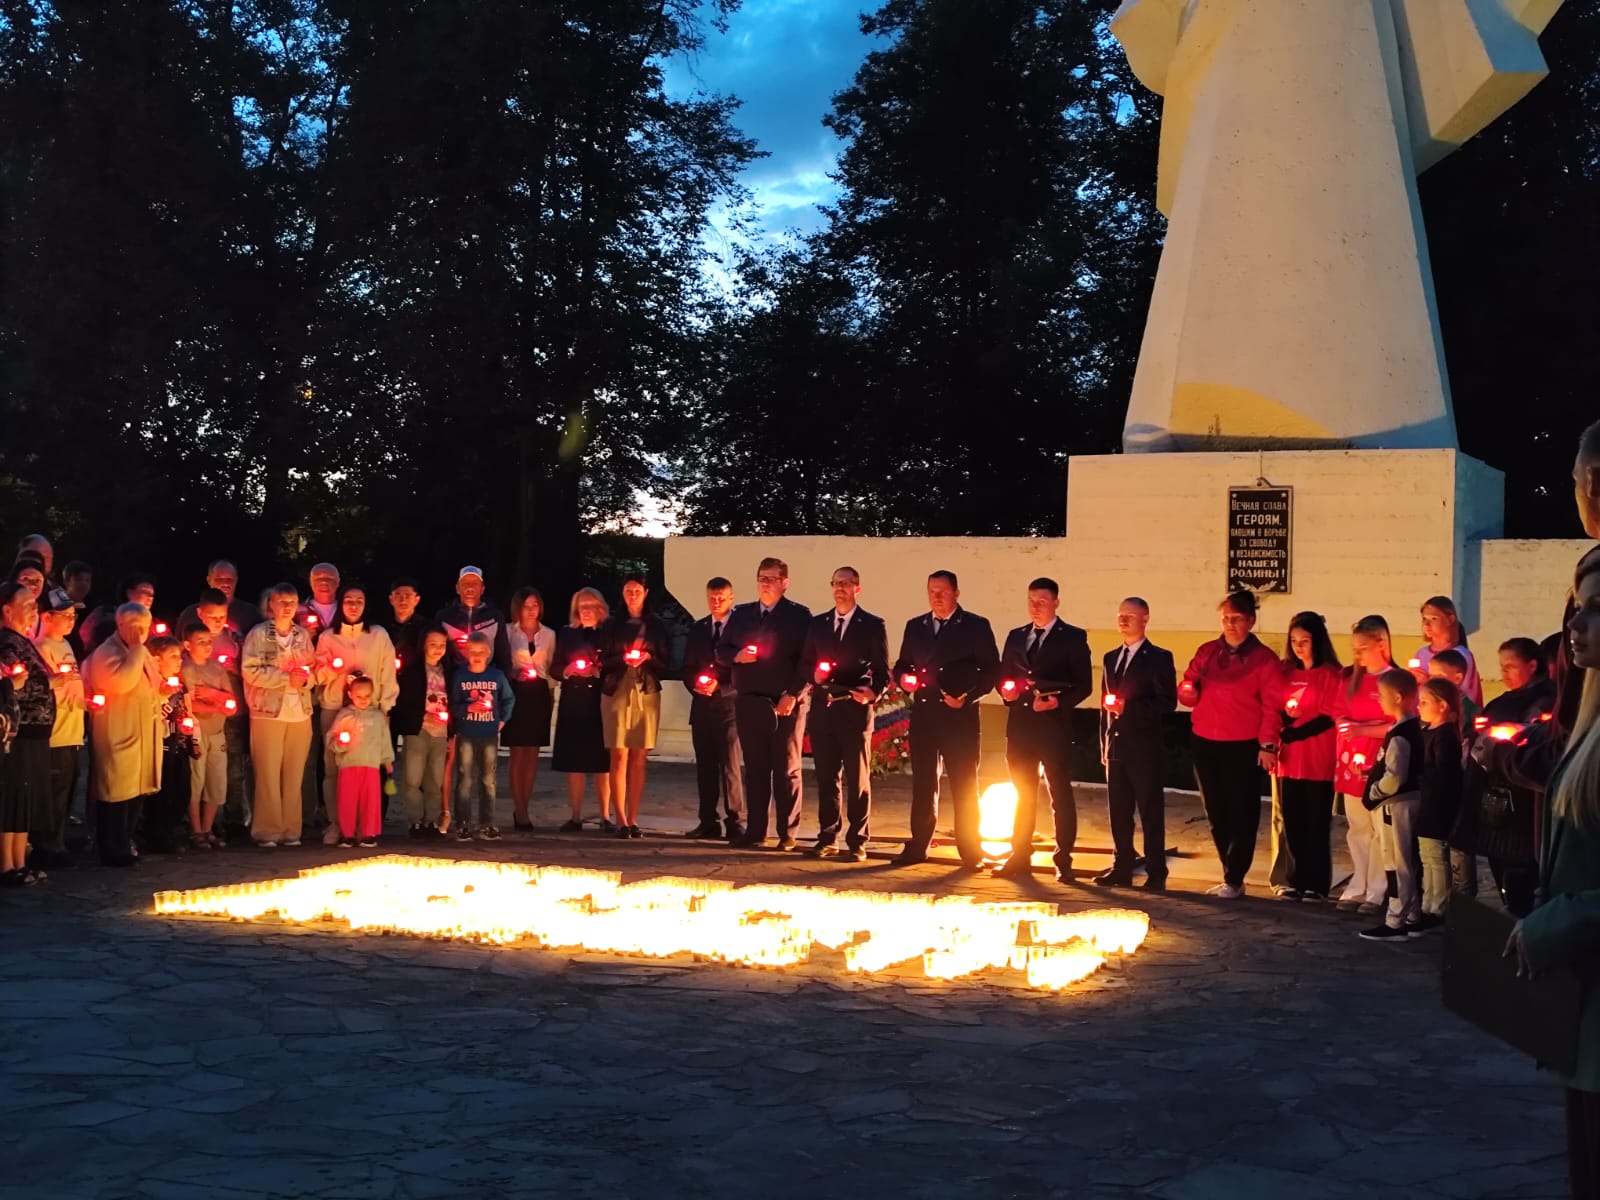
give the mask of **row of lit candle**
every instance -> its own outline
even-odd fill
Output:
[[[293,922],[332,917],[360,930],[465,939],[501,944],[524,941],[540,946],[661,957],[688,954],[708,960],[754,966],[791,966],[809,961],[816,946],[841,952],[849,972],[875,972],[918,961],[929,978],[952,979],[995,968],[1023,971],[1030,987],[1055,990],[1093,973],[1109,955],[1133,953],[1148,933],[1147,915],[1122,909],[1063,914],[1054,903],[1037,902],[991,903],[964,896],[934,896],[763,884],[737,887],[726,881],[662,876],[623,885],[617,872],[522,864],[385,856],[305,870],[296,878],[155,895],[156,912],[173,915],[220,915],[250,921],[274,912]]]

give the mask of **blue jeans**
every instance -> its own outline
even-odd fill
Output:
[[[481,826],[494,825],[498,739],[481,739],[459,736],[456,741],[456,774],[453,801],[453,815],[459,823]],[[472,819],[474,794],[477,799],[476,820]]]

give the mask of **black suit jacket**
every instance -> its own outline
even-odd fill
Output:
[[[1007,737],[1012,738],[1043,735],[1071,741],[1071,712],[1092,693],[1092,669],[1086,631],[1057,619],[1029,665],[1026,652],[1033,628],[1031,623],[1010,631],[1002,655],[1002,679],[1017,681],[1017,699],[1008,700]],[[1056,709],[1036,713],[1031,705],[1035,694],[1054,693],[1060,702]]]
[[[709,615],[695,622],[688,633],[682,665],[682,682],[691,695],[690,725],[695,725],[717,701],[731,701],[734,697],[731,668],[717,662],[712,640],[713,619]],[[712,675],[718,682],[718,690],[711,696],[702,695],[695,690],[700,674]],[[725,621],[723,635],[726,639],[728,625]]]
[[[1107,692],[1117,695],[1123,703],[1121,714],[1113,720],[1102,705],[1100,717],[1103,746],[1107,757],[1134,754],[1161,754],[1164,746],[1162,719],[1177,708],[1175,663],[1172,654],[1146,639],[1132,658],[1119,679],[1113,673],[1124,648],[1120,645],[1105,655],[1103,662],[1102,699]]]
[[[914,706],[937,704],[943,709],[941,690],[956,696],[967,695],[969,708],[995,687],[999,669],[999,657],[993,632],[988,620],[958,607],[935,638],[931,611],[911,620],[905,626],[899,655],[893,667],[893,680],[898,683],[907,673],[917,673],[922,685],[913,698]]]
[[[735,606],[716,652],[717,664],[730,669],[733,687],[738,694],[758,695],[775,700],[786,694],[800,698],[806,681],[800,674],[800,659],[811,618],[811,610],[783,596],[763,620],[759,600]],[[736,663],[732,660],[745,646],[754,644],[757,648],[757,660],[750,663]]]
[[[850,620],[842,644],[835,636],[836,611],[831,609],[812,619],[801,654],[800,669],[806,684],[819,694],[846,695],[856,687],[867,686],[879,697],[886,690],[888,683],[888,657],[886,627],[883,620],[858,606]],[[813,684],[817,665],[821,661],[832,662],[832,669],[824,685]]]
[[[650,657],[638,666],[637,673],[643,691],[649,693],[660,692],[662,673],[669,668],[670,637],[663,623],[652,614],[645,613],[640,626],[635,627],[624,609],[621,615],[610,618],[601,627],[602,693],[608,696],[615,694],[628,668],[625,653],[636,647],[647,651]]]

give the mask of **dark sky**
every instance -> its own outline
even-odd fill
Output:
[[[746,171],[743,182],[753,192],[762,228],[771,235],[792,229],[808,233],[822,224],[815,204],[833,198],[834,188],[828,177],[840,144],[821,123],[834,93],[849,84],[857,66],[872,43],[859,32],[858,13],[873,6],[869,0],[745,0],[726,35],[710,33],[705,50],[692,61],[674,60],[668,67],[668,84],[677,94],[700,90],[737,96],[743,103],[735,122],[769,154]]]

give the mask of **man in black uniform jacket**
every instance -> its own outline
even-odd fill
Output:
[[[725,636],[733,604],[733,587],[728,579],[718,576],[705,585],[709,615],[696,622],[689,632],[683,660],[683,683],[691,694],[690,728],[695,756],[699,802],[699,824],[686,835],[693,838],[736,840],[744,836],[744,787],[730,668],[717,664],[716,649]]]
[[[801,672],[808,681],[810,708],[808,723],[819,795],[817,843],[806,853],[819,858],[841,857],[853,862],[865,862],[871,803],[870,766],[873,705],[886,689],[888,677],[886,628],[882,619],[859,607],[860,577],[854,568],[842,565],[830,578],[835,608],[812,619],[801,657]],[[835,844],[841,828],[841,776],[848,827],[843,856]]]
[[[930,574],[926,587],[931,611],[907,623],[892,677],[912,695],[909,738],[913,781],[911,837],[891,865],[901,867],[924,862],[938,821],[940,761],[950,779],[957,847],[964,864],[972,870],[982,866],[977,787],[980,745],[979,698],[994,688],[1000,660],[990,622],[959,607],[959,586],[955,573],[943,570]]]
[[[1070,775],[1072,742],[1071,713],[1092,692],[1092,672],[1086,631],[1056,619],[1059,602],[1057,583],[1047,577],[1032,580],[1027,593],[1031,622],[1010,632],[1001,656],[1001,695],[1009,709],[1007,724],[1007,765],[1018,795],[1010,858],[995,870],[997,877],[1028,877],[1031,872],[1031,849],[1036,817],[1038,778],[1041,765],[1051,793],[1056,847],[1054,858],[1058,880],[1068,882],[1078,823]]]
[[[801,803],[801,755],[806,717],[805,681],[798,664],[812,613],[807,608],[785,598],[789,570],[782,560],[766,557],[757,568],[758,601],[735,606],[715,655],[719,667],[730,669],[739,741],[744,767],[748,825],[746,834],[733,844],[742,848],[759,848],[765,844],[770,813],[775,806],[778,850],[794,850]]]
[[[1115,853],[1113,866],[1095,877],[1096,885],[1130,887],[1136,855],[1134,848],[1134,815],[1136,810],[1143,830],[1147,878],[1144,888],[1162,892],[1166,883],[1163,774],[1165,759],[1162,719],[1177,706],[1175,665],[1171,653],[1147,640],[1146,635],[1150,608],[1143,599],[1132,596],[1120,603],[1116,622],[1124,643],[1104,656],[1100,727],[1102,762],[1106,766],[1109,815]]]

